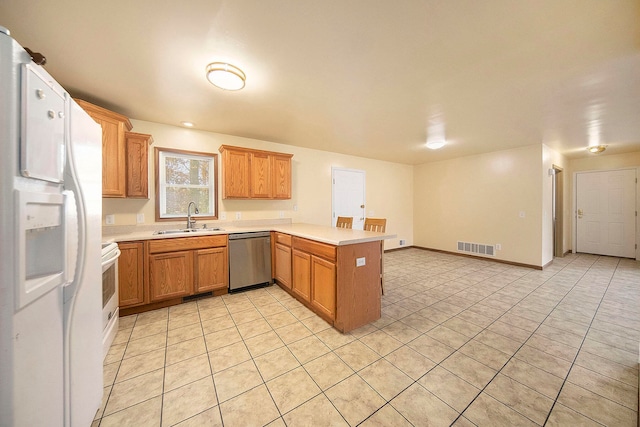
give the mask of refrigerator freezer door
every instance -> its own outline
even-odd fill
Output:
[[[36,193],[25,191],[16,191],[16,205],[18,209],[17,226],[18,279],[16,297],[16,310],[22,308],[64,283],[66,266],[65,259],[65,242],[63,220],[64,199],[61,194],[49,193]]]
[[[63,176],[65,156],[64,150],[65,146],[65,94],[61,87],[49,77],[37,71],[35,67],[30,64],[23,64],[22,69],[22,118],[21,141],[21,172],[23,176],[59,183],[63,181]]]

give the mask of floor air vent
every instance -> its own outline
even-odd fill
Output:
[[[495,247],[492,245],[474,243],[457,241],[457,247],[458,251],[488,256],[495,256]]]

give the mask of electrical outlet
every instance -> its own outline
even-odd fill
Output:
[[[109,225],[114,225],[115,221],[115,216],[112,214],[108,215],[106,215],[105,220],[106,224]]]
[[[140,213],[136,215],[136,220],[137,224],[141,224],[145,222],[145,220],[144,213]]]
[[[235,217],[236,220],[240,220],[242,217],[242,213],[240,212],[236,212]]]
[[[279,218],[284,218],[284,211],[280,211],[279,214]]]
[[[294,211],[298,211],[298,205],[296,204],[294,204],[293,209]]]
[[[226,220],[226,212],[221,212],[220,216],[220,220]]]
[[[356,267],[366,266],[366,258],[364,257],[359,257],[361,258],[356,258]]]
[[[496,250],[501,250],[501,244],[499,243],[495,245]]]
[[[399,244],[400,246],[404,246],[406,244],[406,240],[402,239],[400,239]]]
[[[526,214],[525,215],[525,211],[520,211],[519,213],[519,217],[521,218],[525,218]]]

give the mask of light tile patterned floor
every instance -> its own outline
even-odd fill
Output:
[[[381,319],[349,334],[340,334],[276,286],[197,301],[121,319],[119,333],[104,362],[104,401],[93,426],[341,426],[408,426],[412,425],[499,426],[529,425],[566,426],[589,425],[636,426],[638,410],[638,344],[640,340],[640,263],[631,260],[587,255],[568,255],[541,271],[410,248],[385,255],[386,288]]]

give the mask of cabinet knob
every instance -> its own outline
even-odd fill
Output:
[[[37,89],[36,91],[36,95],[38,99],[42,99],[46,98],[46,96],[45,92],[41,89]]]

